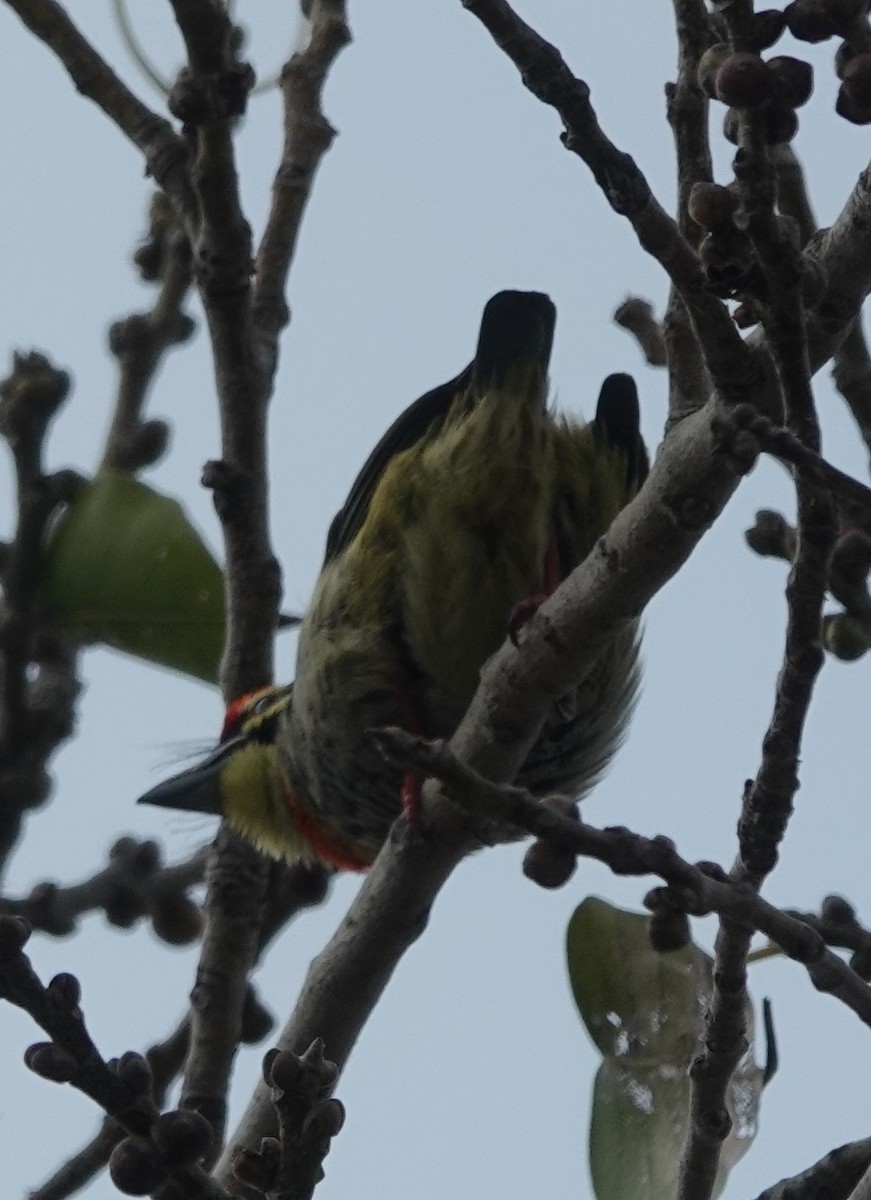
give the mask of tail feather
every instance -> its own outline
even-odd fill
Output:
[[[632,376],[624,373],[608,375],[601,387],[594,424],[609,444],[623,452],[627,465],[627,484],[635,490],[644,482],[649,470],[649,459],[640,431],[640,408],[636,385]]]

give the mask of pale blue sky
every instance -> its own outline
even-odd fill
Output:
[[[289,609],[306,604],[330,519],[372,443],[408,401],[457,372],[470,358],[483,302],[504,286],[547,290],[559,309],[551,383],[561,405],[590,415],[603,375],[629,369],[639,378],[647,440],[654,447],[664,416],[665,376],[650,370],[609,315],[629,291],[664,305],[666,282],[602,198],[581,162],[562,150],[557,118],[525,92],[514,69],[457,0],[350,6],[355,42],[343,53],[328,83],[325,108],[340,133],[319,174],[289,287],[294,321],[285,337],[272,421],[273,526]],[[597,1059],[572,1009],[562,958],[563,931],[574,904],[591,891],[634,908],[652,881],[615,880],[600,866],[585,863],[563,891],[545,894],[521,877],[519,847],[482,853],[458,870],[360,1040],[339,1088],[349,1118],[328,1159],[320,1200],[377,1193],[384,1200],[585,1195],[589,1093]],[[5,168],[0,200],[1,349],[40,347],[73,373],[77,386],[49,444],[51,466],[94,467],[110,412],[115,370],[104,344],[107,323],[149,299],[128,265],[150,195],[138,156],[99,112],[75,93],[57,63],[0,4],[0,152]],[[756,771],[781,650],[785,569],[748,553],[741,535],[759,506],[791,510],[790,488],[781,469],[765,463],[747,480],[684,572],[652,605],[646,617],[645,686],[628,745],[584,810],[589,821],[671,835],[687,857],[731,861],[742,782]],[[10,881],[16,893],[47,877],[71,882],[92,872],[121,832],[162,838],[176,858],[207,837],[210,825],[132,804],[190,745],[213,738],[222,714],[216,692],[103,650],[86,653],[79,735],[56,758],[57,793],[50,808],[32,817]],[[726,1197],[748,1197],[847,1140],[866,1135],[871,1037],[852,1014],[811,988],[800,966],[774,961],[752,970],[753,995],[773,997],[782,1068],[764,1099],[759,1139],[731,1180]],[[871,917],[868,871],[868,666],[830,663],[823,674],[805,748],[798,810],[767,894],[774,902],[812,909],[827,891],[842,891]],[[664,118],[663,84],[674,72],[670,4],[639,0],[597,5],[527,0],[521,9],[590,84],[602,125],[635,158],[667,207],[673,195],[671,140]],[[90,1029],[107,1057],[161,1039],[178,1017],[194,971],[194,954],[165,949],[144,929],[123,934],[94,919],[67,942],[34,937],[32,959],[44,979],[63,969],[80,975]],[[0,1017],[0,1149],[8,1197],[21,1197],[94,1130],[99,1115],[84,1097],[31,1076],[19,1063],[25,1045],[41,1036],[27,1017],[5,1008]],[[173,423],[173,451],[147,479],[181,498],[215,548],[219,537],[209,497],[198,485],[201,463],[217,451],[214,398],[204,336],[172,356],[158,381],[149,412]],[[813,196],[821,220],[830,221],[868,157],[868,132],[834,118],[830,48],[813,54],[823,66],[796,145],[814,175]],[[258,975],[264,998],[283,1020],[310,959],[339,920],[358,883],[340,881],[329,903],[291,928]],[[256,100],[238,142],[245,204],[256,229],[261,229],[281,136],[278,100],[272,95]],[[279,64],[293,6],[245,4],[240,11],[256,27],[252,57],[262,75]],[[826,377],[817,386],[828,454],[845,468],[862,472],[865,459]],[[69,10],[149,102],[160,103],[120,47],[105,5],[81,0]],[[129,6],[168,75],[180,53],[164,6],[141,0]],[[264,1046],[243,1054],[233,1098],[238,1113],[256,1076]],[[12,512],[8,460],[1,459],[4,534]],[[293,642],[288,636],[279,649],[282,679],[292,674]],[[116,1195],[105,1179],[83,1193],[90,1200]]]

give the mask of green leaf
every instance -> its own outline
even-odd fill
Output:
[[[223,573],[178,503],[123,473],[103,469],[68,505],[49,535],[42,566],[38,601],[44,616],[88,642],[102,642],[136,656],[212,683],[216,683],[225,630]]]
[[[675,1194],[680,1160],[688,1132],[690,1091],[688,1067],[700,1048],[712,987],[712,958],[694,944],[664,955],[652,949],[648,935],[649,917],[619,909],[598,898],[588,898],[577,908],[570,921],[567,934],[568,967],[573,994],[584,1023],[604,1058],[596,1077],[590,1135],[590,1166],[597,1200],[671,1200]],[[753,1013],[747,1012],[749,1047],[733,1079],[727,1099],[734,1129],[723,1147],[717,1193],[724,1187],[729,1169],[745,1153],[755,1136],[763,1077],[753,1058]]]

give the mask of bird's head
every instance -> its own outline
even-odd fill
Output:
[[[281,724],[292,703],[292,686],[268,686],[247,694],[232,702],[227,709],[219,743],[202,761],[162,782],[140,797],[138,803],[222,816],[234,829],[264,853],[278,859],[317,861],[318,855],[293,815],[293,806],[289,801],[290,785],[285,776],[276,742]]]

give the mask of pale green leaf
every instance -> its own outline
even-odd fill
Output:
[[[42,565],[39,598],[45,616],[87,642],[103,642],[125,652],[212,683],[216,682],[225,628],[223,578],[221,569],[177,502],[121,472],[102,470],[64,510],[49,536]]]

